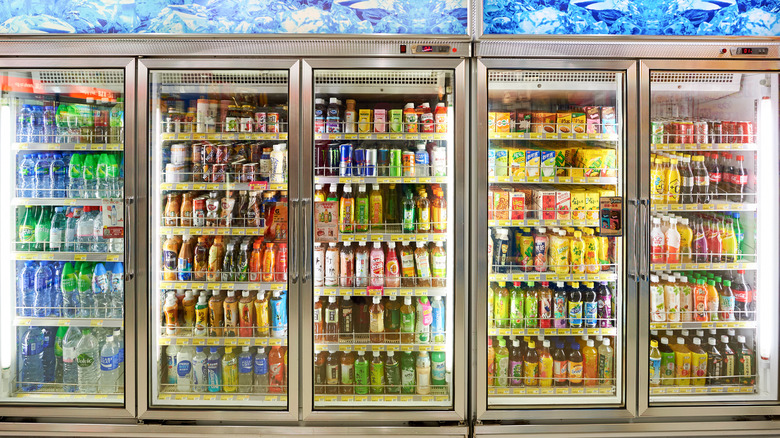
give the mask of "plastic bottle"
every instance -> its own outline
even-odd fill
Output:
[[[192,391],[196,393],[202,393],[207,391],[208,386],[207,357],[204,351],[204,346],[198,346],[194,349],[196,351],[191,360],[191,375]]]
[[[83,190],[84,186],[83,173],[83,154],[75,153],[71,158],[68,167],[68,198],[85,198]]]
[[[42,330],[37,327],[30,327],[21,335],[20,356],[21,360],[19,374],[19,382],[25,382],[21,384],[21,390],[27,392],[40,390],[44,381],[43,358],[44,342]]]
[[[67,170],[63,161],[61,153],[53,153],[51,157],[49,172],[48,172],[50,180],[48,184],[50,192],[50,196],[53,198],[63,198],[67,197],[68,185],[68,180]]]
[[[430,223],[430,202],[427,197],[427,192],[422,191],[418,194],[420,195],[417,201],[416,216],[417,219],[416,230],[417,233],[426,233],[430,232],[431,228]]]
[[[98,383],[98,392],[106,394],[113,394],[118,392],[119,364],[118,349],[113,339],[113,335],[108,335],[106,341],[100,351],[100,371]]]
[[[51,179],[50,175],[51,167],[51,163],[50,154],[45,154],[41,153],[36,155],[34,167],[34,197],[39,198],[51,198]]]
[[[91,212],[93,207],[85,206],[81,215],[77,220],[76,225],[76,237],[77,245],[75,250],[81,252],[91,252],[92,250],[94,227],[93,217]]]
[[[32,109],[30,105],[21,105],[17,113],[16,126],[16,141],[21,143],[34,142],[31,139],[31,127]]]
[[[35,154],[25,154],[21,156],[21,160],[19,163],[17,173],[17,196],[26,198],[30,198],[34,196],[35,180]]]
[[[49,228],[49,235],[48,239],[49,245],[49,250],[58,252],[65,250],[65,237],[67,225],[67,220],[64,213],[64,207],[55,207],[54,215],[51,218],[51,224]]]
[[[582,237],[582,231],[575,231],[570,244],[570,254],[571,272],[577,274],[585,273],[585,263],[584,259],[585,249],[585,243]]]
[[[109,112],[109,134],[108,143],[124,143],[124,103],[123,98],[119,97]]]
[[[404,107],[403,113],[404,129],[405,132],[414,133],[418,132],[418,116],[414,107],[414,103],[407,103]]]
[[[705,322],[709,320],[707,310],[707,297],[708,293],[706,288],[704,279],[699,279],[693,289],[694,305],[694,311],[693,320],[699,322]]]
[[[664,197],[665,183],[664,179],[665,175],[661,163],[662,158],[657,156],[652,159],[651,174],[651,182],[650,186],[651,190],[651,200],[655,203],[665,203],[665,195]]]
[[[431,362],[427,351],[418,352],[416,363],[416,393],[422,395],[426,395],[430,393],[431,377]]]
[[[249,350],[249,346],[243,346],[241,352],[238,357],[238,392],[243,393],[247,393],[251,392],[253,381],[253,357]]]
[[[89,329],[85,329],[82,336],[77,345],[78,383],[80,393],[96,393],[98,388],[99,368],[99,358],[98,341]]]
[[[660,352],[658,348],[658,342],[655,340],[650,340],[650,352],[649,357],[650,361],[649,376],[650,387],[655,387],[660,386],[661,382],[661,374],[662,376],[661,365],[662,357]]]
[[[225,347],[225,353],[221,359],[222,383],[223,392],[230,393],[236,392],[238,388],[238,359],[233,347]]]
[[[679,322],[681,318],[680,315],[680,306],[681,298],[680,289],[674,277],[669,277],[664,287],[664,299],[666,314],[666,322]]]
[[[63,338],[62,347],[63,373],[62,381],[64,385],[62,389],[66,392],[77,392],[79,380],[77,346],[82,337],[81,329],[71,326],[69,326]]]
[[[84,160],[82,168],[81,175],[83,182],[82,181],[81,198],[98,198],[96,177],[97,173],[97,155],[93,154],[87,154]]]
[[[658,263],[666,263],[665,250],[665,237],[661,227],[661,220],[658,218],[653,218],[652,221],[653,229],[652,227],[650,236],[651,244],[651,263],[655,264]]]
[[[598,352],[595,347],[594,339],[588,339],[585,347],[583,350],[583,366],[584,386],[594,386],[598,384]]]
[[[709,188],[710,179],[709,174],[704,164],[704,157],[700,155],[692,157],[693,167],[692,171],[694,176],[694,190],[695,202],[703,204],[710,202],[710,186]]]
[[[36,222],[34,234],[34,239],[35,243],[34,248],[35,251],[49,251],[49,241],[50,235],[51,217],[53,214],[51,207],[45,206],[38,209],[39,213]]]
[[[509,386],[521,386],[523,382],[523,352],[521,348],[519,339],[512,339],[512,347],[509,360]]]
[[[680,180],[680,191],[679,202],[685,204],[694,203],[694,198],[693,194],[694,190],[694,177],[690,165],[690,157],[684,156],[681,162],[678,163],[678,167],[680,175],[679,182]]]
[[[674,353],[675,359],[675,386],[690,386],[691,382],[691,352],[685,345],[685,341],[683,337],[678,337],[676,344],[671,346],[671,348]]]
[[[53,273],[50,267],[50,262],[41,262],[38,266],[34,273],[33,285],[34,291],[32,307],[33,308],[32,315],[36,317],[46,317],[51,314]]]
[[[208,383],[207,392],[218,392],[222,391],[222,379],[221,358],[218,352],[218,347],[210,347],[210,354],[206,361]]]
[[[501,387],[505,387],[509,386],[510,363],[509,362],[509,352],[506,346],[506,340],[502,337],[498,337],[498,348],[495,349],[495,386]]]
[[[81,208],[71,208],[68,212],[66,216],[63,251],[72,252],[76,251],[78,246],[77,237],[77,224],[82,214]]]
[[[104,227],[103,226],[103,222],[102,207],[92,207],[92,222],[93,226],[92,235],[92,241],[93,243],[91,252],[95,252],[104,253],[108,251],[107,243],[103,236]]]
[[[111,298],[110,307],[112,312],[109,317],[116,318],[122,318],[124,315],[124,276],[123,263],[117,262],[112,265],[110,278],[111,288]]]
[[[549,387],[553,386],[554,376],[554,361],[550,349],[550,341],[546,339],[542,341],[542,348],[538,351],[539,361],[539,386],[544,387]]]
[[[539,327],[539,292],[534,282],[527,282],[526,285],[524,308],[524,319],[526,328],[534,328]]]
[[[745,202],[746,198],[747,188],[749,176],[747,171],[744,166],[744,155],[736,155],[736,164],[733,169],[733,173],[731,177],[731,188],[733,194],[728,197],[733,202],[738,202],[740,203]]]
[[[94,294],[92,288],[93,266],[90,262],[83,262],[78,270],[77,277],[78,300],[79,306],[77,312],[77,316],[83,318],[88,318],[93,316],[94,312]]]
[[[577,282],[573,282],[568,296],[568,304],[569,326],[571,328],[581,328],[583,325],[583,295],[580,289],[580,284]]]
[[[39,105],[32,105],[31,108],[30,127],[31,125],[30,138],[31,142],[41,143],[45,141],[44,133],[43,114],[43,108]]]

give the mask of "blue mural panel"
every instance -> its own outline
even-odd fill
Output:
[[[665,35],[686,36],[690,35],[719,36],[735,35],[740,36],[780,36],[780,0],[484,0],[483,7],[484,33],[521,35],[542,34],[575,35]]]
[[[340,34],[468,34],[468,0],[0,0],[0,33],[25,34],[44,33],[103,34],[288,34],[292,33],[309,34],[325,33]]]

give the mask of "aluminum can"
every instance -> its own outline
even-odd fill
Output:
[[[264,111],[256,111],[255,114],[255,132],[259,132],[262,133],[267,132],[267,113]]]
[[[339,147],[339,176],[352,176],[352,144],[341,144]]]
[[[353,176],[365,176],[366,156],[366,149],[362,148],[354,148],[352,167],[353,165]]]
[[[227,165],[219,163],[221,164],[214,164],[212,167],[212,182],[217,183],[224,183],[226,178]]]
[[[732,121],[722,121],[722,143],[734,143],[735,137],[736,137],[735,133],[736,129],[736,123]]]
[[[390,154],[389,169],[388,176],[395,177],[400,177],[402,174],[402,152],[399,148],[390,150]]]
[[[709,137],[708,133],[709,131],[708,126],[706,121],[695,121],[694,124],[694,131],[695,143],[704,144],[708,143]]]
[[[340,158],[340,148],[338,144],[328,144],[328,156],[327,169],[326,174],[330,176],[336,176],[339,174]]]
[[[407,176],[411,177],[416,176],[415,157],[415,153],[411,151],[404,151],[402,155],[403,176]]]
[[[189,149],[188,145],[184,144],[171,144],[171,163],[176,164],[183,164],[188,162],[188,157]]]
[[[280,129],[280,114],[277,112],[268,112],[266,118],[267,132],[272,133],[277,133],[281,132]]]
[[[223,164],[227,164],[229,161],[229,146],[224,144],[220,144],[215,146],[216,163]]]
[[[736,123],[736,128],[735,137],[737,137],[735,143],[755,143],[754,136],[753,123],[749,121],[740,121]]]
[[[651,144],[660,144],[664,143],[664,123],[657,121],[651,121]]]
[[[369,177],[377,177],[377,149],[365,149],[365,159],[364,176]]]
[[[378,176],[388,176],[389,172],[390,156],[390,152],[388,148],[380,148],[377,152],[378,156],[377,160],[377,172]]]
[[[257,180],[257,173],[258,167],[257,163],[245,163],[242,167],[242,171],[241,182],[252,182]]]

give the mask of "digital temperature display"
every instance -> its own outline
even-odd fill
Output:
[[[412,53],[419,54],[449,54],[451,49],[450,45],[413,45],[412,48]]]
[[[732,49],[732,55],[739,56],[765,56],[769,54],[769,49],[766,47],[738,47]]]

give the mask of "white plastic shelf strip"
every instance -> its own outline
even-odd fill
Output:
[[[186,72],[168,72],[159,72],[156,78],[160,83],[167,84],[194,85],[230,84],[255,85],[286,85],[288,82],[288,76],[286,71],[212,71]]]
[[[405,94],[443,92],[446,85],[446,72],[433,70],[320,70],[315,72],[315,86],[318,93],[360,92],[373,93],[381,92],[387,94]]]
[[[70,70],[37,70],[32,72],[32,78],[44,83],[59,85],[68,85],[72,84],[87,85],[101,85],[124,84],[125,79],[123,70],[99,70],[74,69]]]
[[[543,71],[531,70],[491,70],[488,75],[490,88],[494,90],[594,90],[614,90],[619,79],[619,72],[599,71],[572,71],[550,70]]]
[[[741,73],[724,72],[692,72],[670,71],[653,71],[650,76],[651,86],[654,91],[712,91],[724,93],[736,92],[740,90],[742,75]]]

